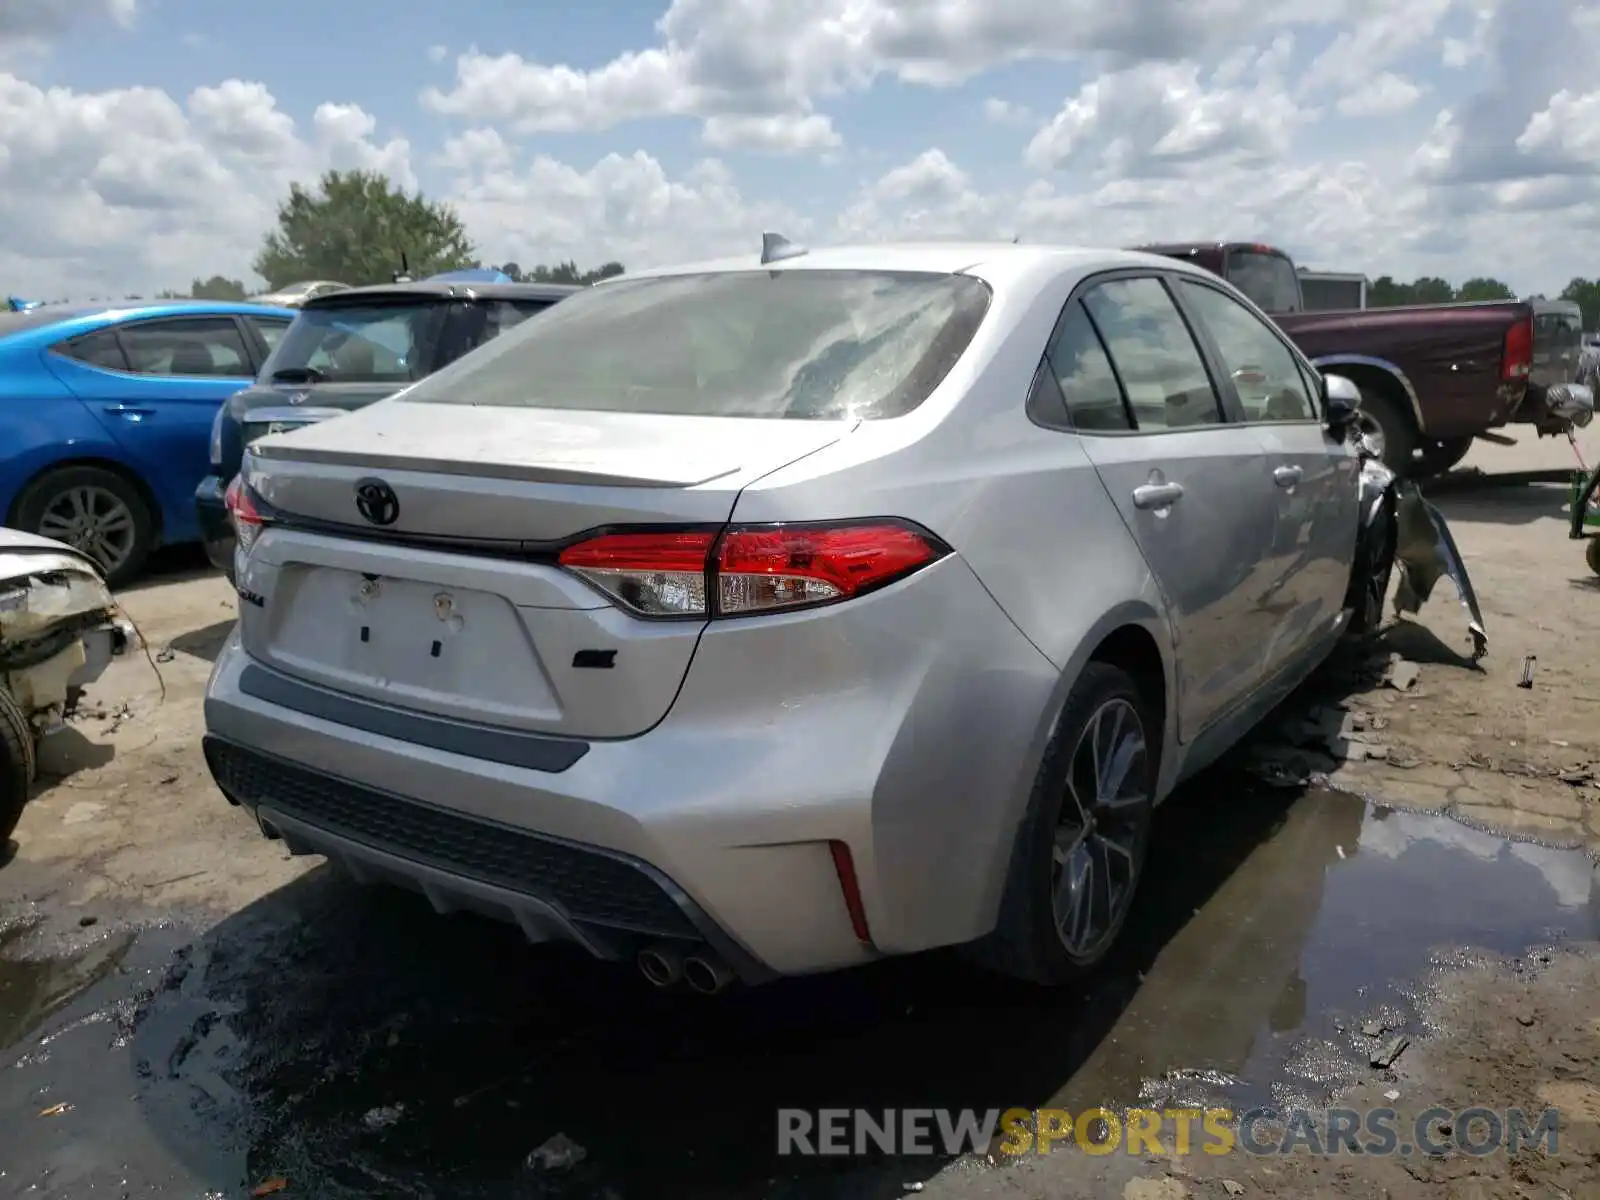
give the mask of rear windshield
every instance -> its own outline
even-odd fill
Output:
[[[1301,293],[1299,280],[1292,262],[1284,256],[1251,250],[1234,250],[1229,254],[1227,279],[1266,313],[1291,313],[1301,309]]]
[[[989,305],[989,288],[976,278],[947,274],[797,269],[653,277],[609,283],[575,294],[535,320],[405,392],[406,402],[732,417],[812,419],[878,419],[903,415],[929,396],[970,343]]]
[[[307,372],[317,381],[405,384],[421,378],[446,307],[439,304],[412,305],[391,303],[302,309],[263,367],[264,378],[291,372]]]

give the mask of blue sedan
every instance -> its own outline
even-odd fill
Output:
[[[136,578],[153,548],[200,539],[192,496],[209,467],[209,439],[214,416],[222,402],[251,381],[294,317],[292,310],[250,304],[202,301],[170,301],[109,306],[52,305],[0,312],[0,506],[6,525],[69,543],[97,560],[113,587]]]

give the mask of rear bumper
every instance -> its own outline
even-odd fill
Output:
[[[213,475],[205,478],[196,490],[195,503],[200,534],[208,559],[214,567],[224,572],[232,580],[234,572],[235,535],[224,499],[227,482]]]
[[[569,938],[603,957],[621,957],[657,936],[705,941],[746,979],[847,968],[879,956],[967,942],[992,930],[1010,851],[1060,673],[1016,630],[960,560],[947,560],[907,583],[836,609],[735,623],[706,632],[674,706],[656,728],[638,737],[585,743],[553,738],[564,753],[542,758],[513,738],[486,749],[481,727],[435,721],[429,730],[406,725],[426,718],[323,691],[324,705],[268,688],[234,632],[217,660],[205,703],[208,760],[222,790],[296,847],[331,855],[363,873],[411,884],[442,909],[461,908],[512,919],[534,939]],[[870,945],[855,937],[830,844],[849,846],[871,933]]]
[[[533,941],[570,940],[602,958],[621,959],[637,942],[663,939],[710,945],[746,983],[764,982],[772,973],[729,937],[682,890],[649,864],[631,857],[489,821],[465,817],[446,808],[361,785],[208,735],[202,741],[208,766],[228,801],[250,807],[265,833],[282,838],[294,854],[317,853],[336,861],[357,878],[386,882],[422,892],[439,912],[472,911],[517,924]]]

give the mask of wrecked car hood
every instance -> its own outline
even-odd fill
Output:
[[[8,649],[42,634],[63,623],[82,624],[74,618],[108,619],[116,609],[115,601],[94,562],[64,543],[6,528],[0,530],[0,661],[11,656]]]
[[[1438,580],[1445,575],[1452,580],[1466,615],[1474,662],[1487,653],[1487,637],[1483,614],[1469,576],[1443,514],[1424,498],[1416,483],[1400,479],[1370,451],[1362,437],[1361,507],[1363,523],[1370,524],[1382,511],[1385,496],[1392,493],[1395,499],[1396,541],[1396,563],[1401,575],[1394,599],[1395,614],[1415,614],[1430,597]]]

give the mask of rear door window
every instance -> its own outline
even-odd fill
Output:
[[[1098,330],[1130,405],[1137,430],[1154,432],[1221,423],[1223,419],[1219,400],[1191,332],[1162,282],[1154,278],[1115,279],[1093,287],[1084,297],[1084,305]]]
[[[179,377],[252,377],[255,371],[241,332],[231,317],[143,321],[119,327],[118,336],[132,372],[141,374]]]

